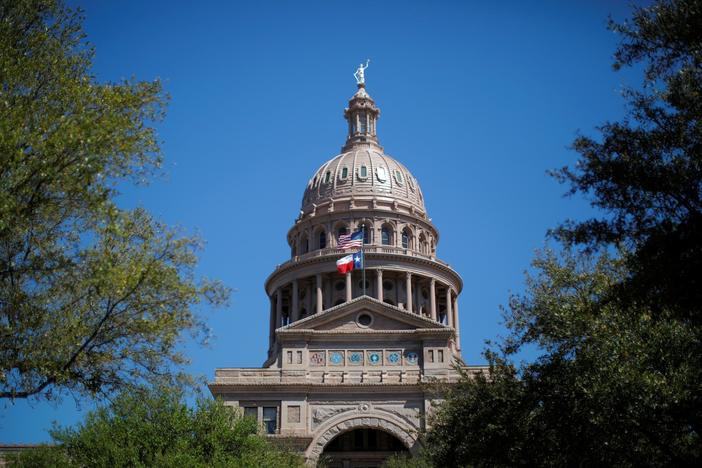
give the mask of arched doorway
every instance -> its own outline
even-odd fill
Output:
[[[388,457],[396,453],[407,453],[408,449],[401,440],[388,432],[378,429],[361,427],[338,434],[325,446],[319,461],[321,466],[328,468],[379,468]]]

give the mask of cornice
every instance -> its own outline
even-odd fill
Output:
[[[457,294],[461,293],[463,286],[463,281],[459,274],[454,270],[449,265],[437,260],[433,260],[421,257],[402,254],[375,252],[365,252],[366,260],[369,263],[374,260],[387,260],[419,265],[440,271],[454,279]],[[273,291],[269,291],[269,285],[279,277],[294,270],[319,264],[323,264],[336,261],[340,255],[337,251],[332,253],[310,257],[296,261],[290,260],[277,266],[275,270],[267,277],[264,283],[264,288],[269,297]],[[381,266],[375,267],[375,266],[366,270],[384,269],[389,271],[393,268],[384,268]],[[335,268],[331,268],[327,273],[336,272]]]

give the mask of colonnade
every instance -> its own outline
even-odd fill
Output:
[[[455,329],[457,346],[460,350],[458,299],[456,291],[448,284],[440,282],[433,278],[404,271],[375,268],[366,270],[366,275],[375,275],[375,288],[370,288],[371,278],[365,280],[368,285],[366,293],[380,301],[396,305],[410,312],[422,315]],[[271,296],[270,327],[270,340],[273,344],[275,329],[304,318],[301,312],[306,316],[321,313],[325,310],[338,304],[351,301],[355,297],[363,295],[361,282],[358,288],[353,287],[354,272],[347,272],[343,279],[336,274],[326,274],[318,273],[313,276],[294,280],[277,288]],[[389,285],[395,291],[388,298],[385,292]],[[399,293],[399,284],[404,282],[404,294]],[[418,293],[423,287],[428,294],[428,298]],[[392,274],[390,278],[383,273]],[[344,294],[339,294],[343,288]]]

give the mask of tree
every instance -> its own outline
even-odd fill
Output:
[[[547,251],[534,260],[536,274],[528,278],[526,294],[512,297],[506,317],[510,334],[497,351],[488,352],[491,365],[489,375],[476,378],[465,376],[456,388],[449,389],[447,400],[441,407],[426,438],[429,453],[436,466],[565,466],[582,465],[629,466],[688,465],[701,456],[699,435],[691,429],[689,421],[697,409],[691,406],[691,393],[698,387],[700,366],[695,362],[696,331],[675,320],[655,320],[650,309],[642,305],[630,310],[609,299],[611,292],[628,274],[624,260],[604,255],[583,255],[566,252],[560,255]],[[543,353],[535,361],[517,367],[510,358],[526,345],[538,347]]]
[[[609,26],[623,37],[615,56],[615,69],[642,63],[646,66],[642,89],[625,91],[630,110],[623,121],[603,124],[598,139],[581,136],[573,144],[580,157],[574,169],[567,167],[553,173],[562,181],[570,184],[570,194],[584,194],[602,214],[584,222],[567,221],[551,234],[565,245],[560,255],[547,250],[534,261],[535,275],[528,278],[526,294],[512,297],[505,315],[509,336],[486,353],[491,364],[488,376],[463,379],[440,409],[426,438],[428,456],[436,466],[591,465],[646,466],[698,466],[702,457],[702,335],[700,270],[702,265],[702,33],[702,2],[698,0],[662,0],[648,7],[635,7],[631,21]],[[535,361],[515,365],[514,354],[528,346],[535,347],[541,352]]]
[[[143,181],[159,167],[161,156],[153,122],[163,117],[165,100],[160,82],[129,81],[101,84],[89,73],[94,50],[84,41],[80,12],[65,7],[59,0],[0,0],[0,239],[0,398],[52,398],[65,391],[91,395],[113,392],[127,385],[168,378],[173,365],[185,361],[177,349],[178,339],[186,330],[196,335],[205,328],[193,308],[202,301],[217,305],[224,303],[229,291],[217,282],[197,279],[194,274],[200,242],[156,221],[143,209],[123,210],[114,203],[118,184]]]
[[[282,468],[304,466],[302,459],[297,455],[274,448],[260,432],[260,428],[254,419],[243,417],[219,401],[208,399],[199,399],[195,408],[188,407],[183,401],[183,393],[170,389],[156,388],[119,394],[112,404],[89,413],[84,423],[73,428],[56,427],[50,432],[56,445],[44,447],[22,454],[14,460],[14,466],[23,467],[61,466],[70,467],[90,466],[107,467],[125,466],[138,467],[171,467],[176,466],[199,467],[251,467]]]
[[[605,216],[581,222],[567,222],[555,231],[555,237],[569,245],[582,244],[595,248],[608,244],[623,245],[631,252],[628,263],[631,273],[618,292],[622,298],[627,297],[632,301],[643,300],[657,309],[668,310],[683,320],[698,324],[702,321],[702,284],[699,273],[702,263],[702,28],[702,3],[698,0],[663,0],[647,8],[635,8],[632,20],[623,24],[611,23],[611,28],[622,35],[623,41],[615,55],[615,69],[644,62],[645,80],[642,89],[625,92],[630,108],[628,117],[621,122],[609,122],[600,127],[601,141],[584,136],[575,140],[574,147],[581,156],[575,169],[565,168],[554,173],[559,179],[571,185],[570,194],[580,193],[590,197],[592,204],[606,212]]]

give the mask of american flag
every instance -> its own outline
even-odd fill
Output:
[[[337,247],[344,250],[361,247],[363,243],[363,231],[359,230],[350,234],[343,234],[338,237],[338,243]]]

